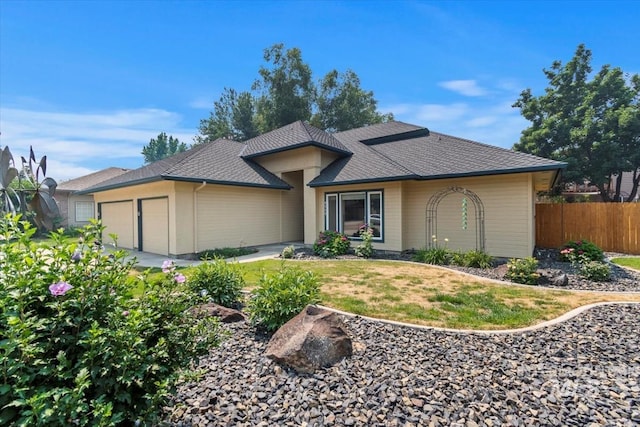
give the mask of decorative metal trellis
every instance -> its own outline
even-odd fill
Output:
[[[431,197],[428,202],[426,210],[426,237],[427,247],[431,248],[435,246],[432,236],[438,236],[437,223],[437,212],[440,202],[447,196],[454,193],[460,193],[467,197],[473,203],[475,212],[476,249],[483,251],[485,250],[485,235],[484,212],[484,206],[477,194],[465,188],[459,187],[452,187],[441,190]],[[463,205],[463,220],[465,227],[467,221],[466,202]]]

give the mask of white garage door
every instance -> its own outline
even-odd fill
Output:
[[[169,251],[168,203],[168,198],[153,199],[141,200],[142,234],[142,251],[147,252],[164,255],[168,255]]]
[[[133,201],[122,201],[124,202],[102,203],[100,205],[102,224],[106,227],[103,233],[103,243],[113,244],[113,240],[109,236],[109,234],[116,234],[118,247],[130,249],[134,249],[134,240]]]

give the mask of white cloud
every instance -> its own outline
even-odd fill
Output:
[[[493,145],[510,148],[519,140],[521,131],[528,126],[528,122],[520,115],[518,110],[511,107],[512,101],[498,100],[493,103],[464,104],[460,103],[444,104],[399,104],[380,107],[382,111],[392,112],[397,120],[424,126],[434,131]]]
[[[438,82],[438,85],[444,88],[455,92],[465,96],[473,97],[482,96],[488,94],[487,90],[479,86],[475,80],[453,80],[449,81]]]
[[[188,144],[192,142],[193,132],[180,128],[181,115],[161,109],[134,109],[99,112],[55,112],[50,109],[0,108],[0,118],[1,146],[8,145],[17,163],[21,156],[27,156],[31,145],[37,158],[47,154],[47,175],[61,181],[84,175],[109,166],[137,167],[143,164],[141,150],[149,141],[163,131]]]
[[[197,98],[189,102],[188,106],[195,109],[202,109],[211,110],[213,107],[213,101],[210,99],[201,98]]]

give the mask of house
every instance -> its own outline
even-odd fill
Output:
[[[107,233],[117,233],[120,247],[179,257],[214,248],[250,246],[295,241],[312,244],[322,229],[339,230],[355,239],[362,223],[371,224],[375,231],[373,247],[379,250],[398,251],[435,244],[432,237],[447,238],[449,249],[483,249],[495,256],[524,257],[531,255],[535,244],[534,203],[536,192],[550,189],[566,164],[434,132],[424,127],[394,121],[331,134],[299,121],[254,138],[243,143],[222,139],[199,145],[187,151],[123,174],[80,192],[93,195]]]
[[[72,226],[76,227],[80,227],[88,224],[89,219],[96,217],[94,208],[95,204],[93,198],[90,194],[78,194],[78,191],[94,186],[104,181],[127,172],[129,169],[111,167],[87,175],[59,183],[56,189],[55,198],[58,204],[60,215],[60,225],[64,227]]]

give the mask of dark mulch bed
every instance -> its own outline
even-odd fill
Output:
[[[640,273],[630,269],[626,269],[614,264],[610,263],[611,271],[611,280],[604,282],[597,282],[580,277],[570,263],[558,261],[559,257],[558,249],[536,249],[534,255],[539,263],[539,271],[542,275],[539,285],[547,287],[576,290],[619,292],[640,292]],[[508,259],[504,258],[495,258],[494,267],[489,269],[482,269],[449,265],[444,267],[485,278],[505,281],[504,276]],[[399,253],[376,251],[372,259],[407,261],[412,261],[415,251],[410,250]],[[319,260],[324,259],[316,256],[311,248],[300,248],[295,251],[294,259]],[[564,273],[568,278],[567,286],[553,285],[548,278]],[[353,254],[347,254],[333,259],[362,259]]]

